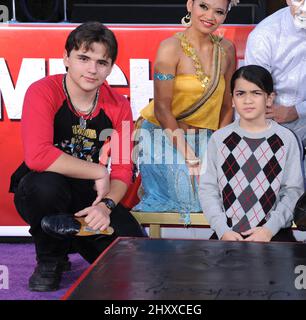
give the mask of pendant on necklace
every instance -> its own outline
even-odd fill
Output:
[[[86,119],[85,119],[81,116],[79,119],[79,124],[82,130],[83,128],[85,131],[86,127]]]

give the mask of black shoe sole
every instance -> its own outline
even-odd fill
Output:
[[[30,291],[39,292],[46,292],[55,291],[59,290],[59,286],[49,287],[51,286],[37,285],[32,284],[34,285],[29,284],[29,287],[28,287]]]

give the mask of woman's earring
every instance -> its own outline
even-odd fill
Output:
[[[186,16],[184,16],[181,20],[181,24],[186,27],[192,26],[191,25],[191,15],[189,11]]]

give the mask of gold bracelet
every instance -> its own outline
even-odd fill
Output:
[[[198,165],[200,163],[200,159],[196,158],[194,159],[186,159],[185,161],[187,165],[194,166]]]

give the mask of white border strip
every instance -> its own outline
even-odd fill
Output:
[[[31,236],[29,232],[29,226],[0,226],[0,236]]]
[[[212,230],[208,228],[193,228],[183,229],[185,228],[168,228],[164,227],[166,228],[162,228],[162,237],[170,238],[174,238],[197,239],[207,239],[211,236]],[[3,236],[11,237],[12,236],[31,236],[29,232],[29,226],[0,226],[0,237]],[[294,234],[297,240],[297,241],[301,241],[306,242],[306,232],[299,231],[294,229]],[[149,234],[149,229],[145,227],[147,234]]]

